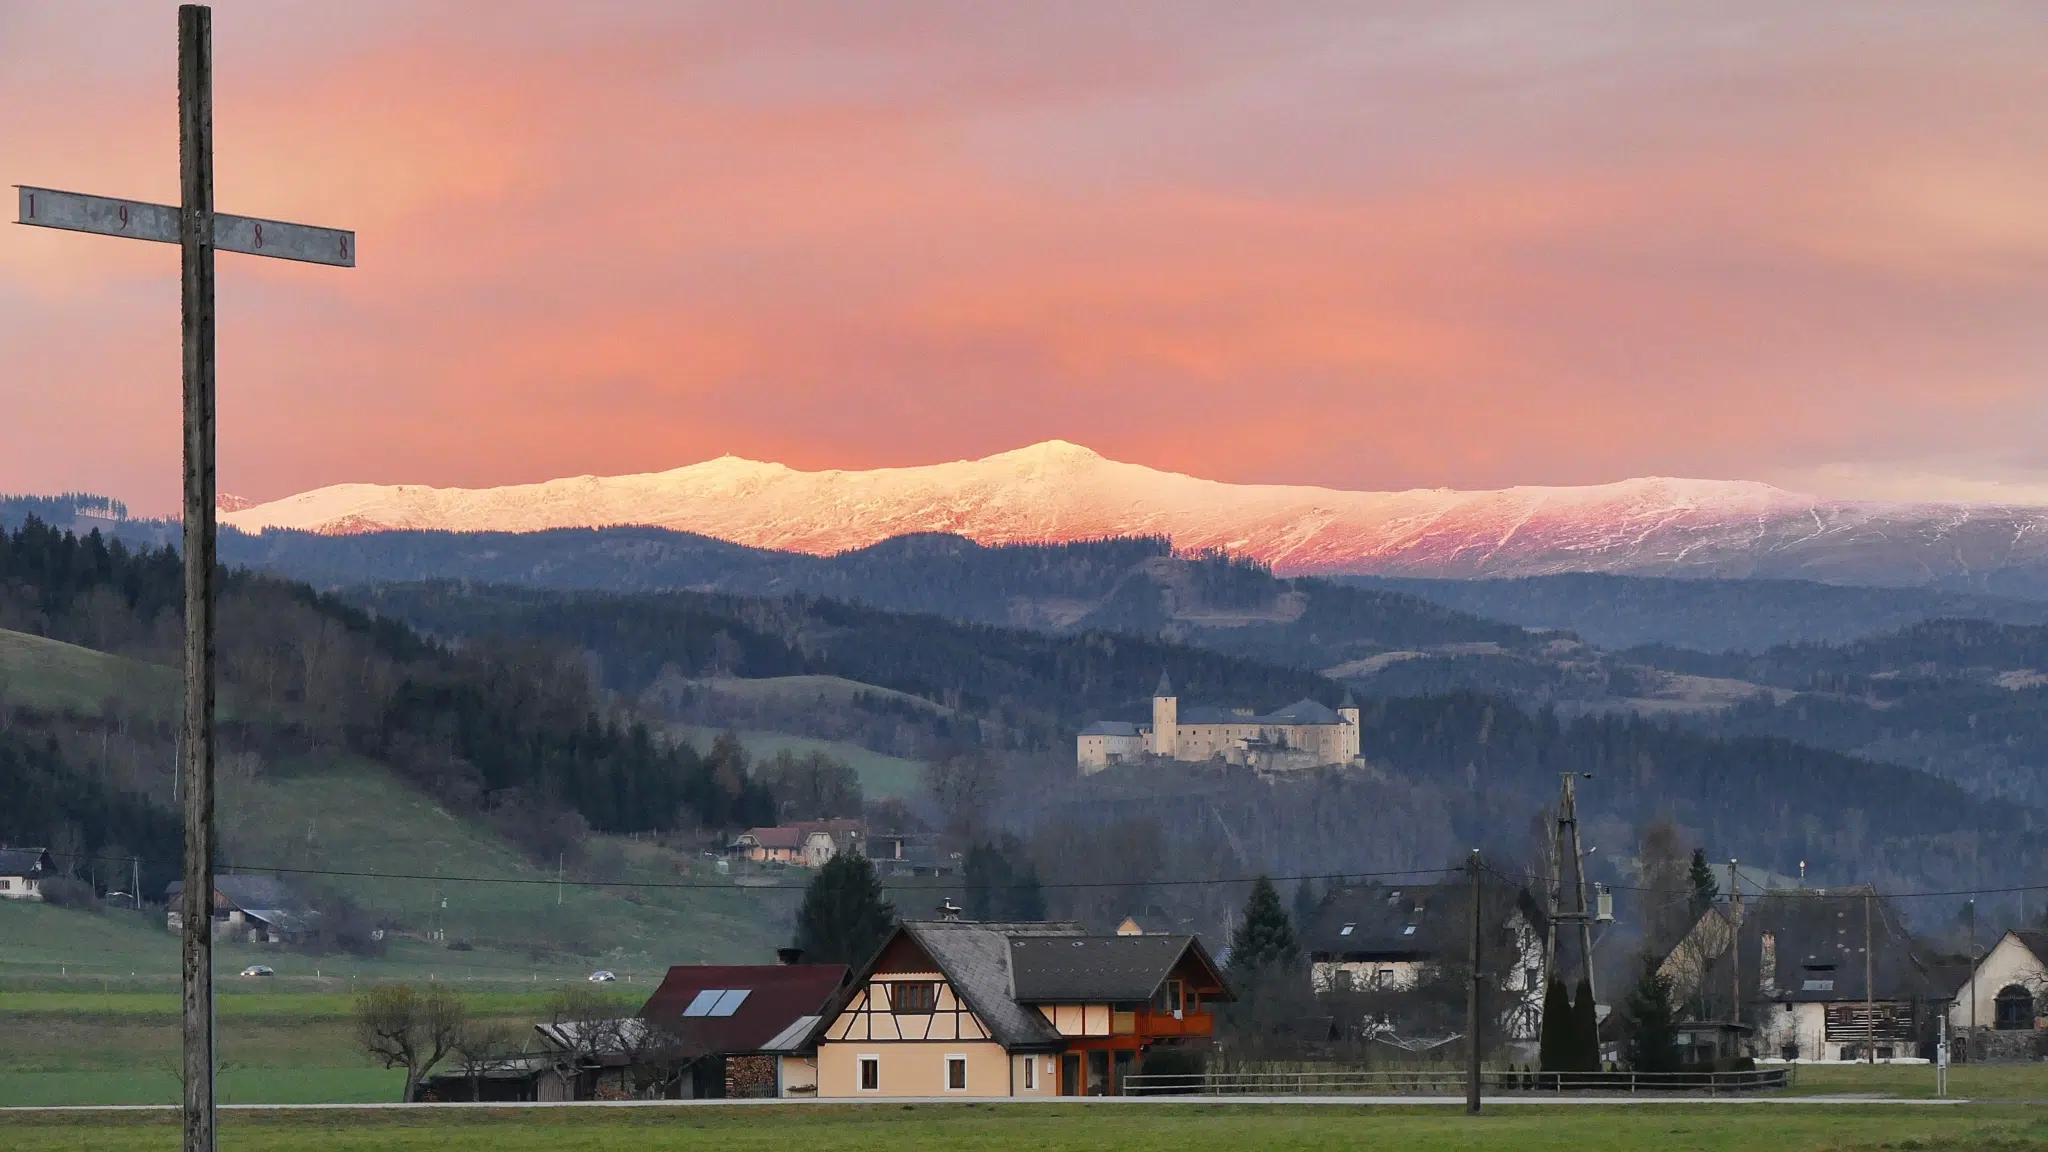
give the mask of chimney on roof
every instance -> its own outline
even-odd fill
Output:
[[[949,898],[942,901],[938,909],[942,921],[957,922],[960,918],[961,908],[954,906]]]
[[[783,947],[776,949],[776,957],[778,965],[787,966],[793,966],[801,963],[804,955],[804,950],[797,947]]]

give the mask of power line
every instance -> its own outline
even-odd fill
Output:
[[[588,888],[622,888],[664,890],[764,891],[805,891],[809,884],[741,884],[730,882],[605,880],[546,877],[454,876],[439,874],[377,872],[340,869],[277,867],[247,864],[227,864],[239,872],[255,874],[304,875],[348,878],[490,884],[547,885],[566,883]],[[1040,882],[1036,886],[1042,890],[1062,890],[1141,887],[1231,886],[1255,883],[1262,878],[1274,883],[1389,878],[1451,874],[1460,868],[1437,868],[1286,875],[1258,875],[1235,878],[1153,879],[1077,882]],[[967,884],[961,883],[931,884],[931,888],[967,887],[973,890],[1014,890],[1031,887],[1027,884]],[[50,855],[74,859],[92,859],[88,854],[54,852]],[[153,865],[170,866],[168,861],[150,860]]]
[[[1139,887],[1207,887],[1251,884],[1262,878],[1271,882],[1340,881],[1460,874],[1463,866],[1278,875],[1268,874],[1232,878],[1134,879],[1078,882],[1039,882],[1040,890],[1072,890]],[[302,868],[233,863],[224,865],[242,873],[483,884],[556,885],[556,877],[454,876],[443,874],[376,872],[341,869]],[[626,888],[648,890],[775,891],[804,891],[809,884],[741,884],[730,882],[611,880],[570,878],[560,882],[587,888]],[[1982,896],[2048,891],[2048,882],[2022,885],[1875,893],[1886,900]],[[1868,885],[1798,888],[1760,887],[1759,895],[1822,898],[1840,897],[1846,889],[1872,887]],[[1516,883],[1545,884],[1551,878],[1529,873],[1503,871],[1488,864],[1482,867],[1496,878]],[[994,891],[1024,889],[1026,884],[966,884],[962,882],[929,885],[934,888],[957,887]],[[1604,885],[1608,890],[1663,894],[1665,889],[1617,883]],[[94,858],[88,853],[50,853],[54,857],[85,860]],[[143,862],[171,868],[176,863],[154,859]]]

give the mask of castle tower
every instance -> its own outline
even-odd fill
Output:
[[[1153,719],[1152,751],[1154,755],[1169,758],[1177,758],[1177,699],[1167,674],[1164,671],[1155,690],[1152,709]]]
[[[1337,712],[1340,718],[1348,727],[1339,735],[1343,743],[1344,762],[1348,763],[1362,755],[1361,736],[1361,711],[1348,687]]]

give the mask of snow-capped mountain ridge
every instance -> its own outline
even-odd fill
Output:
[[[250,532],[276,527],[334,534],[405,529],[526,532],[553,528],[640,525],[688,531],[751,546],[829,554],[916,532],[951,532],[988,544],[1165,534],[1183,549],[1219,548],[1268,561],[1283,573],[1367,572],[1449,576],[1520,575],[1586,570],[1701,575],[1801,574],[1849,580],[1836,569],[1844,556],[1899,569],[1882,583],[1920,583],[1935,575],[2048,561],[2048,509],[1823,500],[1755,482],[1644,477],[1591,486],[1373,492],[1290,485],[1230,484],[1108,459],[1082,446],[1054,440],[974,460],[911,467],[807,472],[730,455],[657,473],[609,477],[583,476],[487,489],[345,483],[221,514],[223,522]]]

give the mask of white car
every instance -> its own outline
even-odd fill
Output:
[[[587,978],[589,982],[599,983],[606,982],[615,982],[617,979],[616,975],[610,970],[599,970],[590,974]]]
[[[268,977],[276,975],[271,967],[263,965],[251,965],[240,972],[240,977]]]

